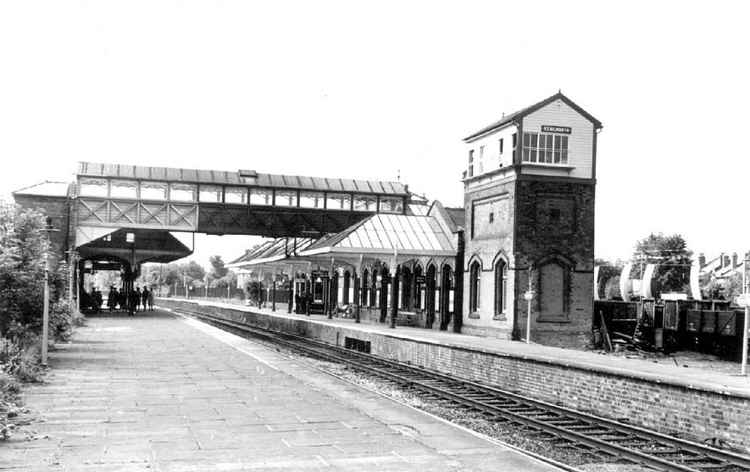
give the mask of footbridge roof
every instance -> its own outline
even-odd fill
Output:
[[[244,170],[230,171],[159,167],[85,162],[79,162],[77,177],[96,177],[129,179],[224,185],[247,185],[261,187],[268,187],[330,192],[350,192],[404,196],[408,195],[408,188],[400,182],[321,177],[260,173],[253,170]]]

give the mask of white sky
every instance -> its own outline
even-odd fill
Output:
[[[229,170],[248,168],[264,172],[395,180],[398,171],[411,189],[454,206],[462,205],[461,172],[466,165],[462,137],[512,111],[561,90],[605,124],[599,140],[595,254],[600,257],[628,257],[636,240],[652,231],[681,232],[695,252],[745,251],[750,248],[746,204],[748,145],[750,10],[747,2],[517,2],[315,2],[177,1],[26,1],[0,2],[0,195],[44,179],[70,180],[77,160]],[[230,260],[252,243],[251,238],[198,237],[196,258],[202,263],[215,252]]]

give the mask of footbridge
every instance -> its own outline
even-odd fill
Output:
[[[87,163],[79,163],[74,199],[77,225],[112,228],[137,228],[197,232],[209,234],[237,234],[276,237],[309,237],[340,231],[374,213],[403,213],[406,206],[407,187],[399,183],[336,178],[326,178],[258,173],[250,170],[220,171]]]
[[[253,170],[221,171],[80,162],[73,182],[46,182],[16,191],[13,195],[17,205],[44,210],[55,232],[49,233],[57,256],[77,259],[81,272],[94,267],[120,267],[124,278],[132,280],[138,273],[140,264],[147,262],[169,262],[191,254],[192,250],[180,235],[192,233],[247,235],[295,238],[316,238],[328,233],[337,233],[375,213],[405,214],[410,194],[406,185],[395,182],[258,173]],[[94,262],[85,265],[79,263],[87,260]]]

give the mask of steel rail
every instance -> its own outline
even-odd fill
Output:
[[[332,345],[302,337],[265,328],[256,327],[217,316],[179,308],[177,312],[198,317],[254,335],[325,360],[342,363],[401,385],[439,397],[496,419],[500,418],[532,429],[575,444],[579,444],[598,452],[603,452],[616,458],[666,471],[693,472],[704,470],[750,470],[750,457],[713,448],[645,429],[573,410],[537,400],[533,400],[495,387],[468,380],[454,378],[442,373]],[[647,452],[640,450],[638,446],[659,446]],[[679,456],[676,462],[657,455]],[[634,443],[635,448],[617,443]],[[586,433],[586,429],[598,431]],[[551,416],[545,420],[539,417]]]

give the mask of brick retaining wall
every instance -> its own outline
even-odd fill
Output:
[[[750,452],[750,397],[706,390],[668,383],[657,383],[636,377],[557,363],[517,357],[510,355],[406,339],[318,322],[302,318],[286,317],[202,304],[201,311],[251,325],[304,336],[342,346],[346,336],[371,342],[372,354],[467,378],[497,385],[503,389],[570,408],[614,419],[627,418],[630,423],[699,442],[712,438],[719,438],[746,452]],[[162,307],[196,309],[195,302],[175,300],[158,300]]]

